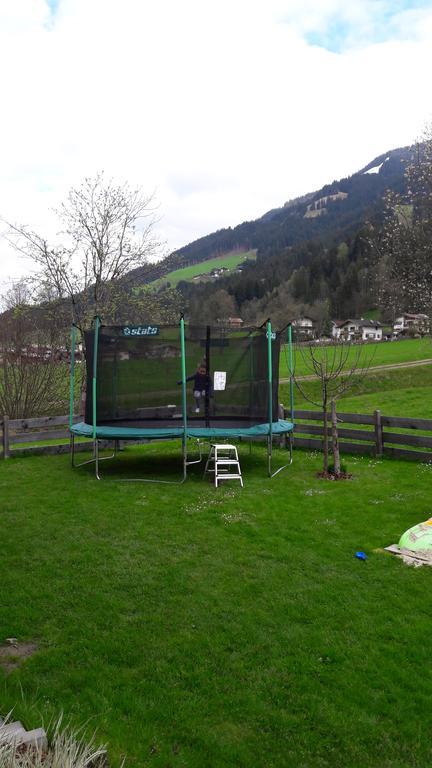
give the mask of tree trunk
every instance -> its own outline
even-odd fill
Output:
[[[339,478],[341,473],[340,464],[340,456],[338,438],[337,416],[336,409],[336,403],[333,398],[331,401],[331,411],[332,433],[332,446],[334,465],[334,474],[336,478]]]
[[[329,454],[328,443],[328,420],[327,403],[325,400],[323,403],[323,472],[326,473],[328,472],[328,458]]]

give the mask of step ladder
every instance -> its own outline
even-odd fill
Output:
[[[208,473],[214,473],[214,482],[216,488],[221,480],[239,480],[242,488],[243,486],[243,480],[236,446],[229,444],[211,444],[209,455],[206,464],[204,472],[204,476]]]

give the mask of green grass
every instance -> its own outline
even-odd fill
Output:
[[[432,386],[430,386],[402,389],[395,392],[390,390],[386,391],[371,392],[366,394],[343,398],[340,402],[340,409],[346,412],[371,413],[378,408],[384,414],[388,416],[409,416],[415,418],[421,418],[432,419]]]
[[[408,416],[420,418],[432,418],[432,364],[422,366],[376,372],[369,372],[365,378],[356,378],[353,389],[347,395],[338,400],[338,410],[342,412],[364,413],[371,414],[376,409],[380,409],[383,414],[390,416]],[[300,383],[303,391],[316,401],[320,400],[319,381],[305,381]],[[294,394],[296,409],[316,409],[314,405],[310,404],[296,387]],[[280,388],[280,400],[286,405],[289,401],[288,384],[282,384]]]
[[[432,359],[432,343],[428,336],[421,339],[409,339],[390,342],[372,343],[362,346],[362,364],[366,365],[371,361],[371,366],[389,365],[427,359]],[[309,375],[313,372],[308,365],[305,365],[304,356],[307,360],[307,349],[304,354],[296,349],[294,354],[295,372],[297,376]],[[280,365],[280,374],[281,378],[288,377],[288,365],[287,352],[285,344],[281,350]],[[348,369],[350,364],[355,359],[359,346],[353,346],[348,357],[346,366]]]
[[[247,260],[256,260],[256,250],[249,251],[237,252],[237,251],[194,264],[168,273],[161,278],[148,284],[146,287],[157,288],[169,282],[171,287],[175,287],[180,281],[190,281],[195,277],[202,274],[209,274],[213,269],[225,267],[231,271]]]
[[[430,515],[430,467],[408,463],[347,458],[354,479],[350,482],[330,483],[315,478],[320,459],[299,451],[292,467],[270,482],[264,475],[265,459],[260,447],[240,452],[246,487],[216,489],[203,481],[198,467],[184,487],[119,483],[118,479],[144,470],[174,479],[179,471],[179,449],[175,443],[127,450],[99,484],[89,471],[71,471],[67,457],[13,459],[0,464],[2,537],[0,622],[1,636],[38,641],[40,650],[7,677],[0,671],[0,707],[33,728],[60,710],[108,743],[113,767],[125,753],[128,766],[244,767],[425,768],[432,762],[430,693],[432,680],[428,639],[432,602],[429,569],[410,569],[378,549],[397,540],[404,530]],[[353,558],[359,548],[370,556],[366,564]]]
[[[376,320],[381,321],[381,316],[382,314],[380,309],[375,308],[370,310],[366,311],[364,317],[367,319],[372,320]]]

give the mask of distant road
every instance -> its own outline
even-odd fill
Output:
[[[432,364],[432,359],[424,359],[420,360],[388,364],[384,364],[377,366],[371,366],[368,370],[368,372],[383,371],[414,367],[425,365]],[[318,376],[311,374],[313,375],[307,375],[296,377],[298,381],[314,380],[319,378]],[[291,380],[288,378],[279,378],[280,383],[287,383]],[[349,368],[347,368],[345,373],[349,373]]]

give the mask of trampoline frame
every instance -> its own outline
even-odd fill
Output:
[[[75,452],[74,413],[75,368],[76,324],[72,325],[71,338],[70,396],[70,415],[69,419],[71,464],[73,468],[78,468],[91,464],[95,464],[95,478],[101,480],[99,464],[103,461],[114,459],[119,451],[120,440],[134,440],[133,436],[122,438],[112,438],[114,445],[112,454],[108,456],[99,456],[99,443],[101,439],[97,433],[97,361],[99,332],[101,325],[100,316],[95,316],[94,321],[94,329],[92,387],[92,425],[93,457],[77,464],[75,460]],[[291,429],[278,433],[288,438],[289,461],[273,471],[272,465],[273,443],[273,402],[272,347],[273,333],[270,318],[266,321],[268,385],[268,402],[267,465],[268,477],[273,478],[293,463],[294,393],[292,346],[292,328],[290,323],[286,326],[287,331],[289,379]],[[217,438],[209,436],[196,437],[200,458],[188,461],[187,441],[192,437],[188,434],[186,396],[186,372],[185,327],[183,314],[180,319],[182,408],[182,475],[180,480],[167,480],[151,478],[121,478],[127,482],[144,482],[181,485],[187,480],[187,466],[201,463],[203,458],[202,442],[211,441]],[[141,437],[141,441],[179,439],[178,434],[174,437],[169,435],[157,437]],[[230,434],[228,438],[235,439],[235,435]],[[111,441],[108,435],[105,439]],[[228,439],[221,436],[219,439]],[[242,436],[236,435],[241,440]],[[250,440],[250,451],[252,444]]]

